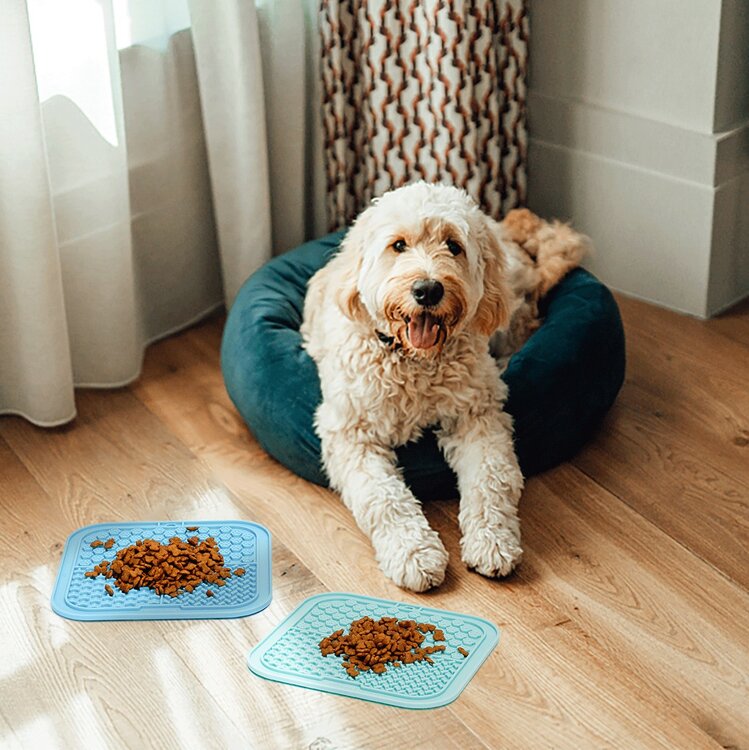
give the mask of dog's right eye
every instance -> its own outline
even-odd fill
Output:
[[[404,239],[399,239],[392,243],[392,247],[395,251],[399,253],[403,252],[408,248]]]
[[[448,249],[453,256],[457,256],[461,254],[463,250],[462,246],[457,242],[451,239],[446,240],[446,245]]]

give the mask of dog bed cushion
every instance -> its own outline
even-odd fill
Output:
[[[506,409],[514,416],[516,449],[524,476],[531,476],[570,458],[591,437],[622,386],[625,366],[624,335],[618,308],[610,291],[590,273],[578,267],[542,300],[543,324],[512,359],[502,377],[510,388]],[[322,396],[315,363],[303,349],[299,331],[308,279],[337,251],[344,232],[336,232],[273,259],[245,282],[231,309],[224,331],[221,356],[226,389],[239,412],[263,448],[296,474],[322,486],[328,483],[321,462],[320,442],[313,426],[314,414]],[[455,476],[444,461],[433,434],[428,430],[420,440],[403,446],[396,451],[407,482],[419,499],[446,498],[457,496]]]

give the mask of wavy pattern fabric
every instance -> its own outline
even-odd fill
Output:
[[[526,3],[522,0],[426,0],[321,0],[321,39],[327,211],[331,230],[348,224],[372,198],[415,179],[439,181],[464,187],[495,219],[525,201],[526,123],[525,115],[528,23]]]

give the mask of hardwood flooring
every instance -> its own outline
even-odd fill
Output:
[[[379,573],[367,541],[334,494],[300,480],[263,453],[236,414],[224,390],[217,361],[223,319],[216,318],[149,348],[142,377],[134,386],[115,391],[80,391],[78,420],[64,428],[42,431],[17,418],[0,418],[0,747],[69,748],[392,748],[749,748],[749,305],[745,304],[716,320],[702,323],[620,296],[628,343],[628,379],[597,438],[569,463],[529,481],[521,506],[526,557],[519,571],[507,581],[489,581],[466,571],[460,564],[455,500],[430,503],[425,510],[452,555],[447,580],[438,590],[421,596],[400,591]],[[245,653],[306,596],[327,590],[348,590],[474,613],[491,619],[502,628],[501,644],[455,703],[431,712],[410,712],[266,682],[248,673]],[[64,540],[76,527],[103,520],[190,518],[247,518],[265,524],[274,535],[274,600],[266,611],[242,620],[86,624],[64,620],[51,612],[49,600]]]

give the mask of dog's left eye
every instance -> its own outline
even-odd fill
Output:
[[[391,245],[394,250],[399,253],[404,252],[407,248],[406,242],[402,239],[398,239]]]
[[[453,256],[457,256],[463,252],[462,246],[457,242],[449,238],[446,242],[446,246]]]

